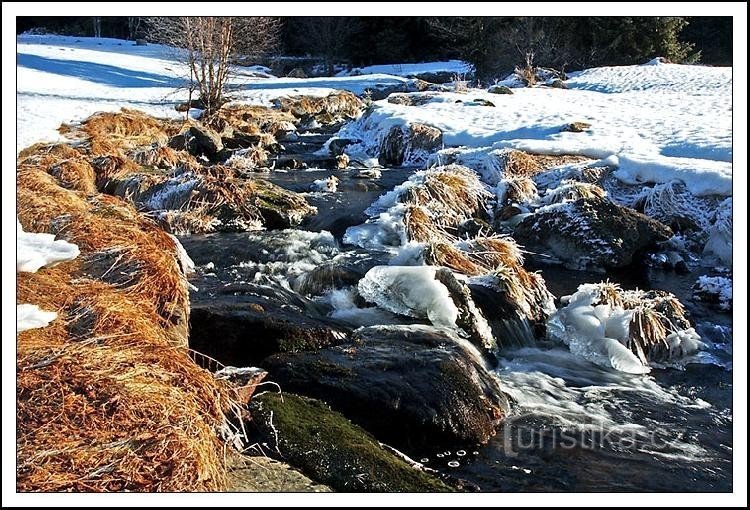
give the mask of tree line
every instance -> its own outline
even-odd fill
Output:
[[[732,65],[732,17],[476,17],[278,17],[278,30],[268,34],[274,44],[263,45],[274,54],[304,57],[320,60],[331,72],[334,64],[357,66],[385,63],[414,62],[461,57],[473,64],[479,78],[486,80],[504,75],[533,56],[534,65],[570,70],[603,65],[622,65],[640,63],[655,56],[662,56],[674,62]],[[110,37],[134,40],[153,36],[152,18],[136,17],[18,17],[17,33],[33,30],[70,35]]]

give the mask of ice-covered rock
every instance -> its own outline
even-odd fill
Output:
[[[732,309],[733,296],[732,279],[720,276],[712,277],[705,275],[699,277],[694,286],[694,295],[695,299],[706,302],[716,304],[721,310],[728,311]]]
[[[376,266],[370,270],[358,284],[359,293],[366,300],[394,313],[417,318],[427,318],[434,325],[440,327],[455,328],[459,313],[447,288],[435,278],[438,268],[431,266]]]
[[[601,366],[636,375],[650,372],[650,363],[668,361],[694,353],[703,346],[700,337],[691,326],[681,304],[673,295],[658,291],[624,291],[616,285],[610,283],[582,284],[574,294],[563,298],[564,307],[552,314],[548,322],[548,336],[569,346],[571,352]]]
[[[530,251],[544,256],[546,260],[558,260],[571,269],[600,268],[618,268],[630,265],[639,253],[673,236],[671,230],[661,223],[631,209],[615,204],[604,198],[583,198],[572,202],[564,202],[542,207],[523,219],[514,230],[514,237]]]

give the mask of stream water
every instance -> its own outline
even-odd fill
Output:
[[[732,317],[692,301],[692,286],[701,270],[685,275],[650,269],[642,273],[594,274],[542,266],[541,271],[555,297],[573,293],[579,284],[608,278],[627,288],[656,288],[674,293],[687,307],[708,348],[698,354],[667,367],[657,367],[648,375],[632,375],[601,368],[570,353],[567,347],[543,342],[531,347],[502,352],[496,373],[504,390],[514,401],[513,412],[492,442],[476,450],[411,451],[407,454],[433,468],[470,481],[487,491],[732,491]],[[346,227],[364,222],[364,210],[381,195],[406,179],[415,169],[384,169],[380,180],[352,179],[353,170],[333,171],[341,179],[337,193],[309,192],[308,201],[318,207],[319,213],[294,231],[192,236],[181,240],[198,267],[193,300],[210,299],[225,290],[261,284],[314,319],[355,327],[361,325],[400,323],[405,319],[375,308],[358,308],[347,291],[346,278],[331,279],[330,285],[341,287],[311,299],[302,298],[298,290],[311,282],[305,277],[322,265],[338,265],[351,273],[354,281],[370,267],[387,262],[383,254],[343,245],[341,239]],[[270,173],[269,180],[294,191],[307,192],[314,180],[330,176],[331,170],[300,170]]]

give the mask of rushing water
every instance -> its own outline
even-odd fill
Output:
[[[496,372],[503,388],[514,401],[513,412],[490,444],[475,450],[409,452],[413,457],[438,470],[470,481],[487,491],[732,491],[732,420],[731,317],[691,300],[691,287],[700,272],[684,275],[667,272],[592,274],[547,267],[541,269],[549,288],[558,297],[574,292],[579,284],[608,278],[627,288],[657,288],[675,293],[687,307],[708,348],[698,354],[667,367],[656,367],[649,375],[637,376],[601,368],[571,354],[566,347],[540,341],[536,346],[502,352]],[[383,255],[341,245],[341,237],[346,227],[364,222],[364,209],[380,195],[406,179],[413,169],[384,170],[382,179],[371,181],[348,178],[350,171],[340,172],[339,193],[309,193],[308,199],[320,212],[296,232],[209,235],[184,238],[183,243],[198,265],[197,298],[250,284],[261,284],[284,295],[305,314],[354,326],[400,322],[404,319],[377,308],[359,308],[345,285],[309,300],[295,297],[302,286],[311,284],[309,275],[322,266],[332,265],[347,269],[335,281],[354,281],[375,265],[384,263]],[[329,175],[330,171],[294,171],[270,175],[274,182],[295,191],[306,191],[313,180]]]

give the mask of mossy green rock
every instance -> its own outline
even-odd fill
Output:
[[[253,422],[270,447],[276,446],[286,462],[296,467],[312,479],[343,492],[448,492],[453,490],[437,478],[415,468],[385,449],[363,429],[351,423],[342,415],[330,409],[319,401],[290,394],[265,393],[254,398],[250,405]]]
[[[441,445],[450,446],[484,444],[494,435],[497,427],[509,410],[509,403],[495,379],[477,358],[470,355],[467,350],[441,332],[430,327],[412,325],[362,328],[353,333],[352,343],[313,351],[276,354],[258,365],[269,371],[269,378],[287,390],[324,401],[384,441],[409,451]]]

